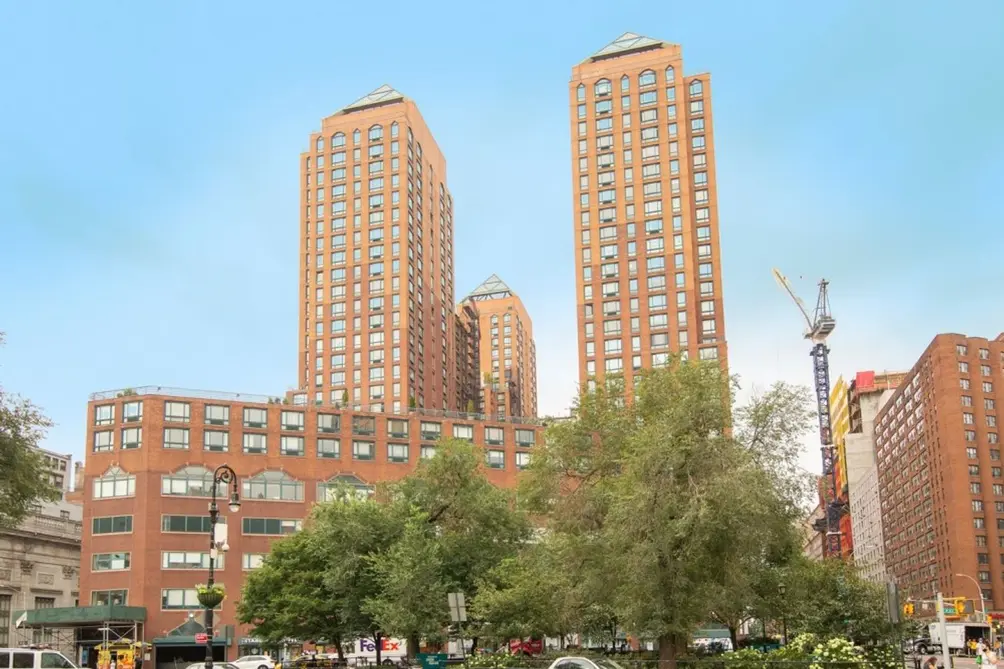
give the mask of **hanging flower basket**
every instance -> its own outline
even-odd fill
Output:
[[[225,591],[222,585],[215,584],[211,587],[200,584],[196,586],[197,598],[200,604],[208,609],[214,609],[220,605],[225,598]]]

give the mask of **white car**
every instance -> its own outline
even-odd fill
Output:
[[[570,656],[566,657],[559,657],[550,665],[549,669],[624,669],[618,663],[607,658],[592,658]]]
[[[0,648],[0,669],[8,669],[12,667],[30,669],[75,669],[76,665],[59,652],[47,649],[19,648]]]
[[[274,669],[275,663],[272,659],[267,656],[261,655],[248,655],[236,659],[232,663],[240,669]]]

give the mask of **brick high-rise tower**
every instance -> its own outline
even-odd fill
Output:
[[[454,408],[452,332],[454,302],[452,198],[446,185],[446,162],[414,102],[388,86],[383,86],[321,121],[321,130],[310,136],[310,149],[301,156],[300,388],[310,391],[310,400],[345,404],[378,412],[406,410],[410,405],[439,409]]]
[[[710,80],[708,74],[684,75],[680,46],[626,33],[573,68],[569,89],[571,117],[580,379],[588,387],[607,374],[623,374],[629,388],[636,370],[665,364],[672,352],[726,363],[727,352],[723,310]]]

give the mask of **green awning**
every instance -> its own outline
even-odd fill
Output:
[[[13,619],[16,623],[20,620],[20,627],[24,628],[51,627],[84,627],[102,625],[108,623],[132,623],[145,621],[146,613],[145,607],[114,605],[103,605],[101,606],[47,608],[13,612]]]
[[[204,646],[206,643],[196,643],[196,636],[177,635],[173,636],[158,637],[151,640],[154,646],[168,647],[173,646]],[[231,639],[222,637],[214,637],[213,642],[213,646],[228,646]]]

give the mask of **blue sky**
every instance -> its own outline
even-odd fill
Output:
[[[567,87],[571,66],[627,30],[681,44],[686,72],[712,72],[728,340],[732,367],[750,387],[775,381],[812,382],[797,313],[770,278],[770,267],[780,267],[809,302],[819,276],[830,278],[838,328],[831,340],[834,374],[908,367],[939,330],[994,337],[1004,329],[1001,271],[1004,215],[1004,4],[991,0],[964,3],[851,0],[824,3],[784,0],[761,2],[382,2],[90,2],[0,0],[0,326],[9,340],[0,354],[0,384],[39,403],[57,423],[45,444],[53,450],[83,454],[88,392],[145,384],[277,394],[296,382],[298,156],[321,118],[386,82],[416,100],[448,160],[448,178],[456,203],[457,297],[495,271],[521,295],[535,323],[542,412],[564,412],[575,390],[576,360]],[[816,450],[807,448],[805,464],[818,469]]]

